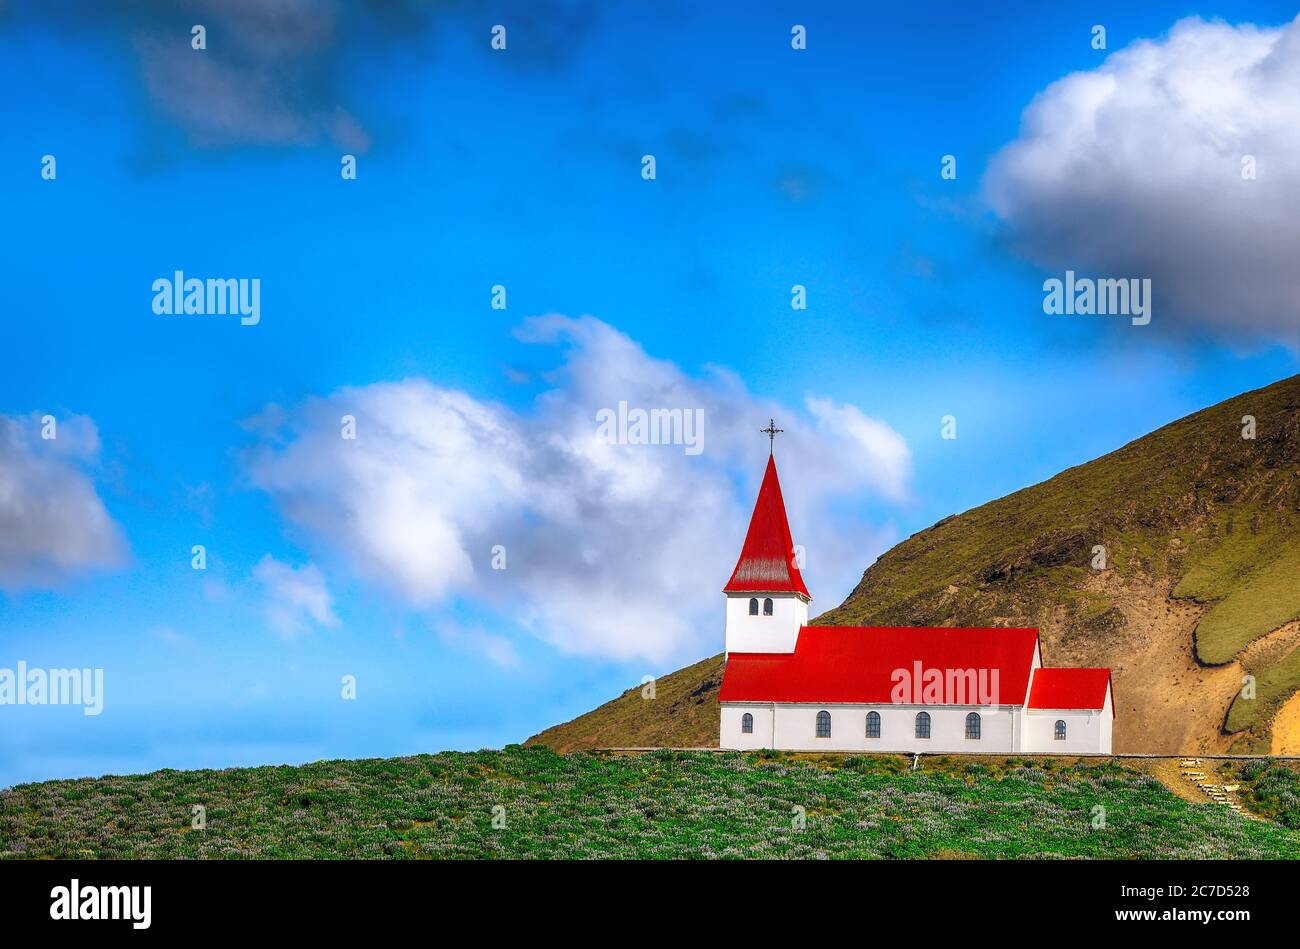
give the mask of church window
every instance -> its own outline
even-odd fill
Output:
[[[977,713],[971,712],[966,716],[965,738],[976,740],[981,738],[981,716]]]
[[[927,712],[923,711],[917,714],[915,721],[915,737],[919,739],[930,739],[930,734],[931,718]]]
[[[768,616],[773,615],[773,601],[770,597],[763,600],[763,615]]]
[[[821,738],[831,738],[831,717],[828,711],[823,710],[818,712],[816,719],[816,737]]]
[[[757,598],[750,598],[749,603],[749,615],[758,615],[759,609],[759,603]]]
[[[1055,740],[1065,740],[1067,728],[1065,721],[1059,719],[1055,724]]]
[[[741,724],[741,731],[745,734],[753,734],[753,715],[750,713],[743,713]]]
[[[878,712],[872,711],[866,715],[866,738],[879,738],[881,733],[881,718]]]

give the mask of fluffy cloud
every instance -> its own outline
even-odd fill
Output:
[[[103,505],[86,470],[99,454],[98,432],[92,420],[82,416],[61,416],[50,430],[56,437],[42,438],[42,417],[13,418],[0,415],[0,589],[10,593],[25,588],[52,586],[81,571],[118,565],[125,557],[125,545],[121,532]]]
[[[871,495],[896,500],[905,496],[910,456],[900,435],[851,406],[811,398],[801,411],[752,397],[731,374],[717,369],[695,379],[671,363],[651,358],[632,340],[596,319],[549,316],[528,320],[517,333],[526,342],[561,348],[564,360],[530,413],[522,414],[419,379],[348,388],[288,411],[271,408],[249,426],[259,437],[246,458],[251,482],[271,495],[294,528],[330,554],[341,553],[360,574],[419,608],[430,608],[453,596],[470,599],[513,619],[562,650],[591,655],[658,660],[718,646],[721,636],[721,586],[734,564],[765,459],[760,428],[771,415],[785,428],[777,451],[797,541],[808,549],[808,576],[830,602],[846,591],[880,547],[880,539],[852,517],[830,513],[834,502]],[[598,437],[597,413],[624,403],[630,408],[702,410],[702,451],[690,455],[684,445],[610,444]],[[356,418],[356,440],[341,438],[341,418]],[[497,548],[506,569],[492,569]]]
[[[279,561],[268,554],[254,567],[254,577],[263,587],[266,595],[265,612],[271,627],[287,638],[306,632],[311,623],[329,627],[337,626],[338,620],[333,611],[331,598],[324,576],[314,564],[309,563],[297,568]]]
[[[1300,186],[1300,18],[1278,29],[1189,19],[1178,22],[1165,39],[1139,42],[1108,57],[1097,69],[1068,75],[1047,87],[1025,110],[1020,137],[996,156],[985,180],[985,192],[995,210],[1009,223],[1016,244],[1031,260],[1054,269],[1072,268],[1113,277],[1151,277],[1156,320],[1227,337],[1270,337],[1300,344],[1300,232],[1294,226],[1293,198]],[[1257,161],[1257,180],[1243,180],[1242,159],[1249,154]]]

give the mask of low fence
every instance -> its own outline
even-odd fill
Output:
[[[781,754],[797,755],[886,756],[932,758],[961,758],[972,757],[1009,758],[1013,757],[1052,758],[1097,758],[1166,760],[1179,759],[1226,760],[1257,760],[1300,761],[1300,755],[1179,753],[1090,753],[1080,752],[1061,754],[1037,752],[893,752],[834,749],[820,750],[781,750]],[[730,753],[738,750],[715,747],[633,746],[617,747],[578,749],[583,751],[609,753],[645,753],[659,751]],[[748,749],[744,753],[754,754],[768,749]]]

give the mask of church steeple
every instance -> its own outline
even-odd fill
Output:
[[[728,593],[751,592],[783,592],[799,594],[806,599],[810,597],[795,560],[794,547],[773,456],[770,455],[739,559],[729,581],[723,589]]]
[[[770,455],[737,564],[723,591],[726,597],[726,653],[792,653],[801,628],[807,623],[810,596],[801,575],[775,465],[774,454]],[[772,421],[764,432],[771,440],[779,430]]]

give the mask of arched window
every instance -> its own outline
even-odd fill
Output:
[[[966,716],[965,725],[965,735],[966,739],[977,740],[981,738],[981,716],[977,713],[971,712]]]
[[[930,739],[930,734],[931,718],[927,712],[922,711],[916,715],[915,724],[915,737],[919,739]]]
[[[1065,720],[1058,720],[1055,724],[1055,740],[1066,740],[1067,727]]]
[[[741,725],[741,730],[743,734],[753,734],[753,715],[747,712],[742,716]]]
[[[821,738],[831,738],[831,717],[828,711],[823,710],[818,712],[816,719],[816,737]]]
[[[881,719],[879,713],[872,711],[866,715],[866,738],[879,738],[881,733]]]
[[[763,615],[768,616],[773,615],[773,600],[770,598],[765,598],[763,602]]]
[[[750,598],[749,603],[749,615],[758,615],[759,609],[759,603],[757,598]]]

